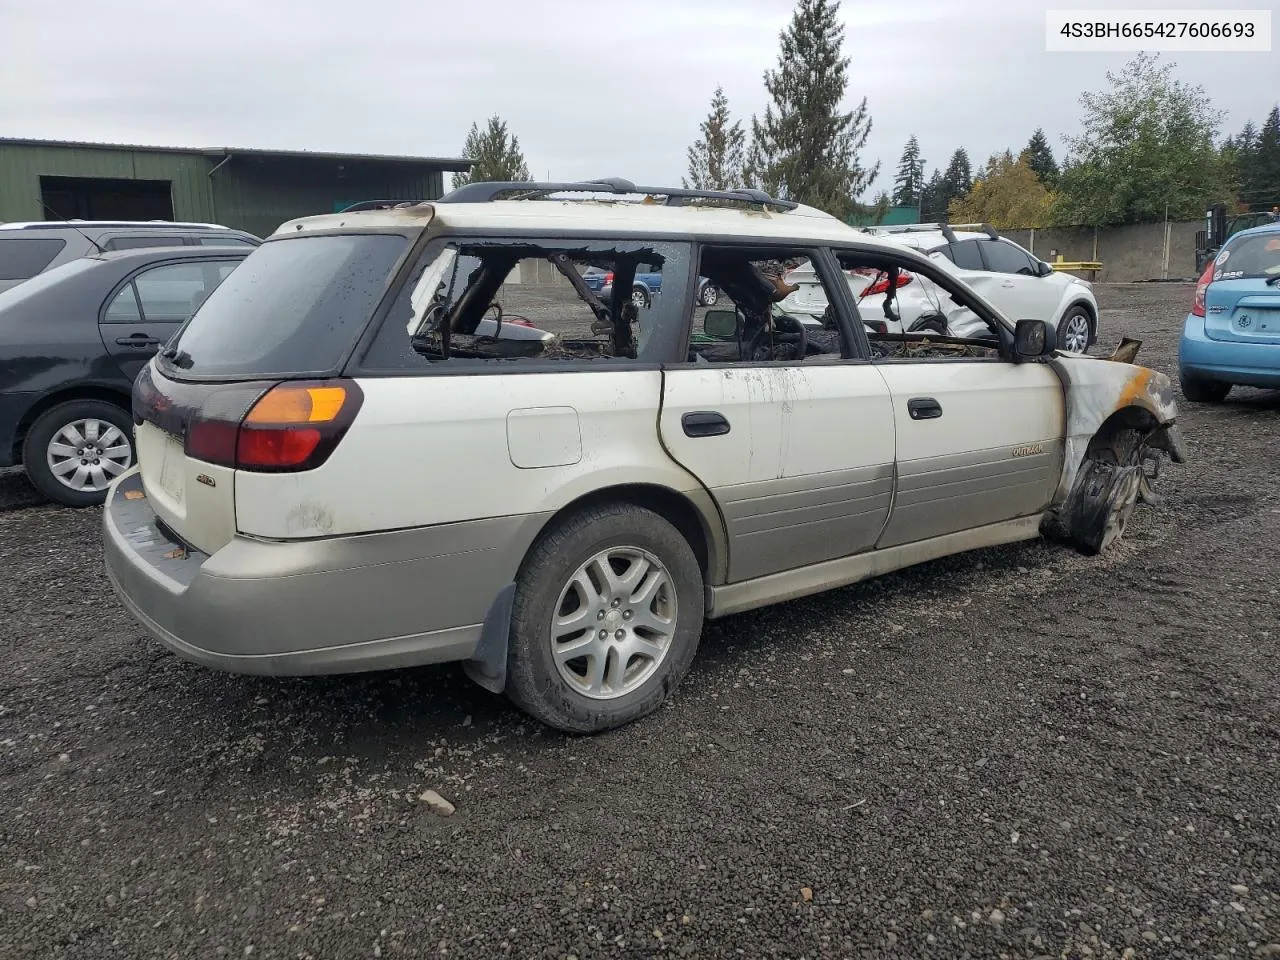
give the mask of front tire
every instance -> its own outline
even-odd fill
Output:
[[[1088,311],[1081,307],[1072,307],[1058,326],[1058,347],[1069,352],[1084,354],[1094,339],[1092,321]]]
[[[134,464],[133,427],[129,413],[121,406],[102,400],[78,400],[58,404],[39,416],[28,431],[23,448],[24,467],[31,483],[48,498],[68,506],[80,508],[104,503],[109,483]]]
[[[689,542],[669,521],[651,510],[624,503],[587,508],[561,522],[535,545],[518,574],[508,653],[506,693],[516,705],[546,725],[570,733],[594,733],[618,727],[654,712],[675,689],[693,661],[701,634],[705,609],[702,573]]]
[[[642,286],[634,286],[632,292],[632,303],[639,309],[645,309],[649,307],[651,302],[648,290]]]
[[[704,307],[712,307],[718,302],[719,296],[718,288],[713,283],[705,283],[700,291],[699,300],[700,305]]]
[[[1218,381],[1206,380],[1183,375],[1180,379],[1180,385],[1183,393],[1187,400],[1192,402],[1216,404],[1224,401],[1232,388],[1231,384]]]

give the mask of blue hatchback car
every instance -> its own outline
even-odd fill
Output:
[[[1190,401],[1218,403],[1224,400],[1234,384],[1280,389],[1280,221],[1234,234],[1200,276],[1192,309],[1187,317],[1179,346],[1179,372],[1183,393]]]

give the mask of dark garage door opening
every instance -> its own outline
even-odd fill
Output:
[[[173,211],[170,180],[150,180],[64,177],[40,176],[40,182],[45,220],[78,219],[97,220],[173,220]]]

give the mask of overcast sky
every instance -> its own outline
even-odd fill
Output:
[[[223,146],[456,156],[471,123],[497,112],[519,137],[535,177],[619,176],[657,184],[678,183],[714,87],[723,84],[735,115],[747,118],[764,106],[762,71],[776,64],[779,32],[790,19],[792,0],[453,0],[221,0],[201,5],[162,0],[0,0],[0,136],[191,146]],[[866,95],[874,126],[863,161],[883,161],[879,187],[888,185],[905,140],[916,133],[929,167],[942,166],[956,146],[967,147],[976,165],[993,151],[1024,145],[1036,125],[1045,128],[1057,155],[1077,123],[1079,92],[1102,87],[1106,69],[1120,67],[1127,54],[1046,53],[1044,10],[1107,4],[1033,0],[844,1],[850,105]],[[1280,54],[1171,53],[1181,79],[1202,84],[1223,115],[1225,131],[1234,132],[1250,117],[1260,123],[1280,94]],[[1270,3],[1197,0],[1196,8],[1267,7]],[[1126,7],[1160,6],[1131,0]]]

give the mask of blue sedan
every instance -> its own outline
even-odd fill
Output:
[[[643,309],[649,306],[653,296],[660,292],[662,283],[662,273],[643,268],[637,270],[633,280],[632,298],[638,307]],[[612,296],[613,273],[590,267],[583,276],[588,287],[605,299]],[[697,303],[701,306],[714,306],[718,300],[718,289],[704,277],[698,277]]]
[[[1280,221],[1235,234],[1227,242],[1199,279],[1191,312],[1186,319],[1179,347],[1179,372],[1183,393],[1189,401],[1221,403],[1235,384],[1280,389]]]

